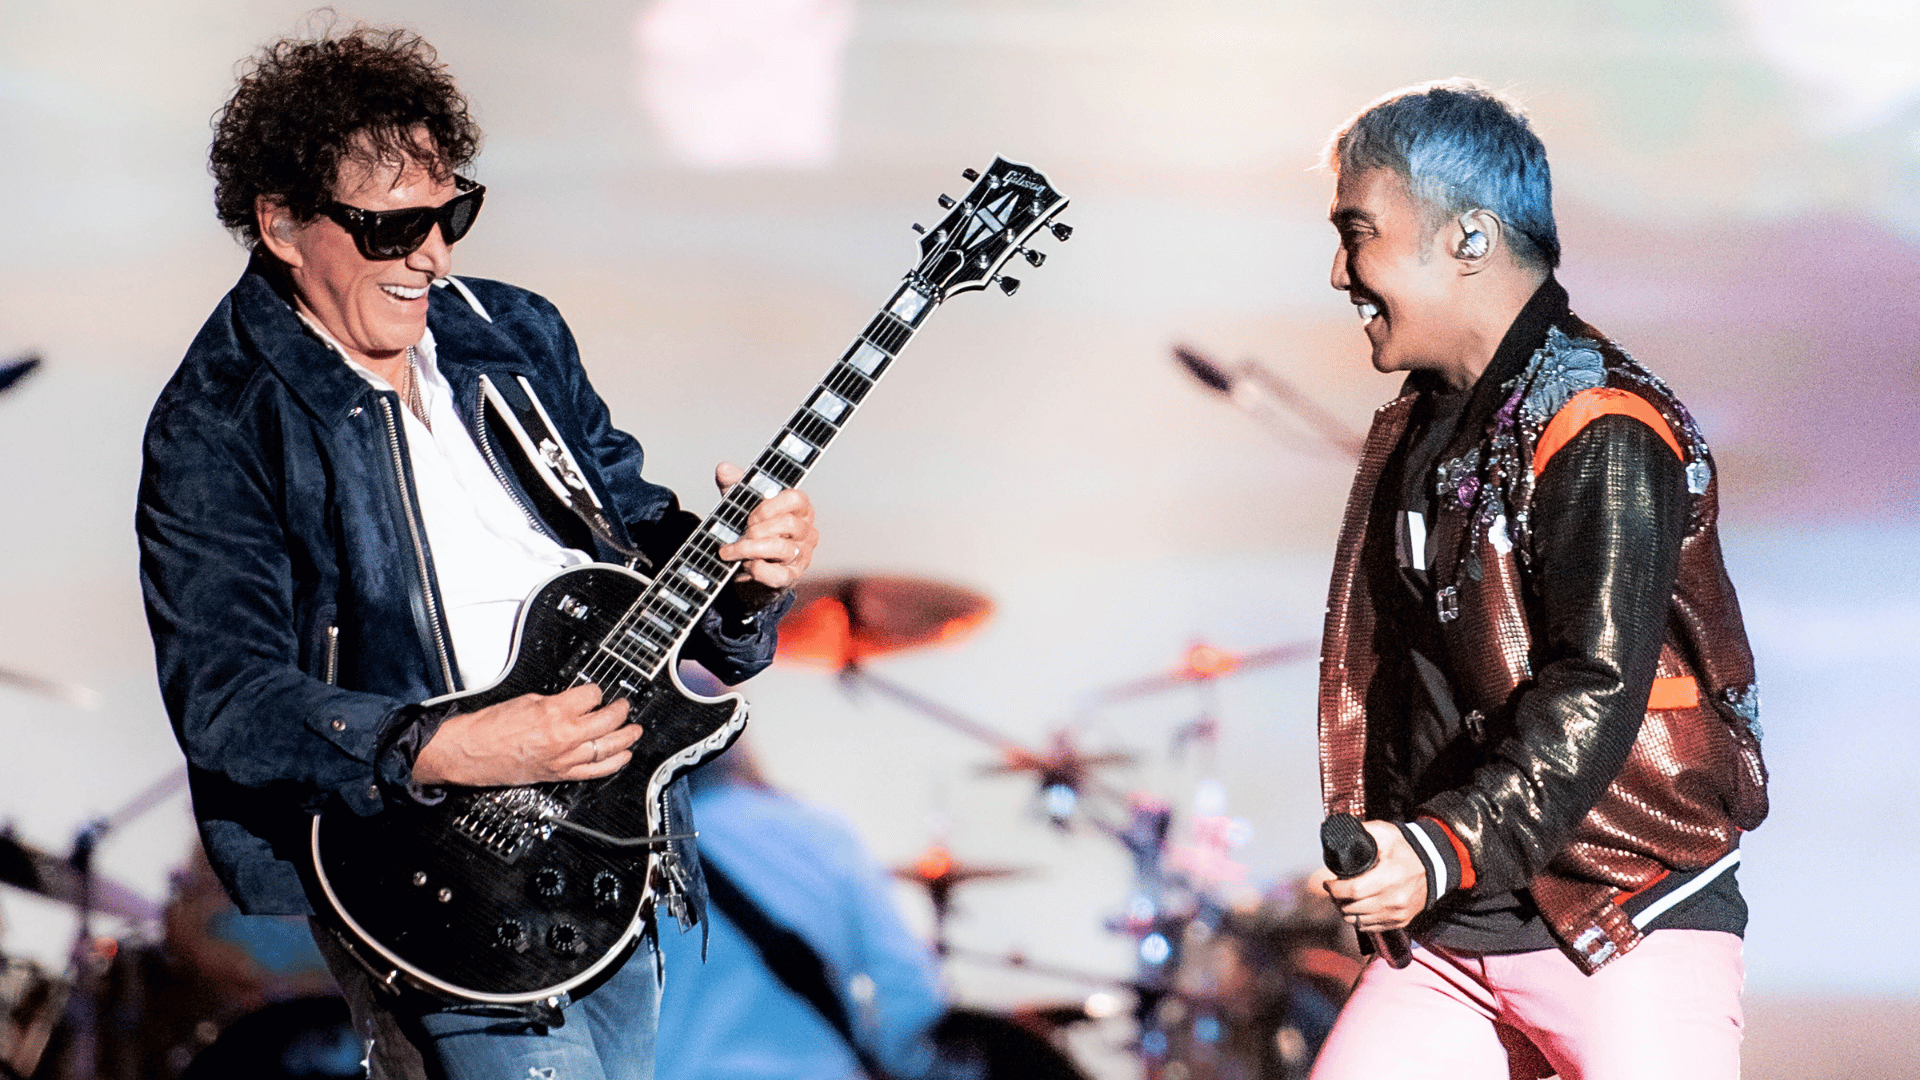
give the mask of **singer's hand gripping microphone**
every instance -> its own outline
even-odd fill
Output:
[[[1378,845],[1355,815],[1342,813],[1331,816],[1320,826],[1325,866],[1342,879],[1353,878],[1370,870],[1378,861]],[[1384,956],[1394,968],[1405,968],[1411,961],[1410,941],[1404,928],[1382,932],[1367,932],[1373,943],[1374,950]]]

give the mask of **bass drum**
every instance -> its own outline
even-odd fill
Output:
[[[353,1028],[345,1001],[337,997],[308,997],[273,1003],[225,1026],[216,1040],[196,1055],[179,1080],[354,1080],[365,1076],[362,1045]]]
[[[53,978],[38,964],[31,961],[0,957],[0,1036],[0,1078],[30,1077],[37,1071],[67,1000],[70,987],[66,982]]]
[[[1090,1080],[1084,1072],[1045,1035],[1003,1015],[961,1008],[949,1010],[932,1029],[931,1037],[941,1058],[984,1080]]]

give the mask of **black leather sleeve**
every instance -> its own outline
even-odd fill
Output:
[[[1647,424],[1625,416],[1605,416],[1593,422],[1555,455],[1536,483],[1532,505],[1530,596],[1534,681],[1516,697],[1510,725],[1466,786],[1433,796],[1419,811],[1442,819],[1456,832],[1472,856],[1478,894],[1522,888],[1563,849],[1624,764],[1639,733],[1665,632],[1689,508],[1683,467],[1671,447]]]

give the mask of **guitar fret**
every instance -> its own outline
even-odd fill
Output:
[[[694,565],[703,575],[716,582],[724,580],[728,575],[730,569],[726,563],[718,557],[716,552],[702,546],[687,553],[686,560]]]
[[[889,313],[881,312],[860,336],[886,352],[891,356],[896,356],[912,335],[912,329]]]
[[[615,663],[644,678],[648,673],[640,666],[633,663],[607,646],[602,646],[597,651],[598,655],[611,660]],[[604,685],[604,672],[601,677],[593,680]]]
[[[660,651],[663,643],[656,642],[644,633],[644,628],[637,625],[626,627],[623,636],[627,639],[649,650]]]
[[[669,609],[664,612],[651,605],[642,611],[642,618],[648,623],[664,634],[677,638],[690,621],[682,619]]]
[[[787,425],[788,429],[797,432],[816,446],[824,449],[838,432],[838,427],[822,419],[809,411],[803,410],[796,413]]]
[[[769,449],[756,463],[756,467],[775,477],[786,487],[793,487],[801,481],[806,474],[806,470],[795,463]]]
[[[656,591],[656,595],[671,606],[683,613],[687,613],[691,611],[693,604],[685,598],[661,586]]]
[[[706,531],[724,544],[730,544],[739,539],[740,533],[723,521],[714,520],[709,522]]]
[[[822,384],[843,398],[856,405],[860,403],[874,382],[843,363],[837,363],[831,374]]]

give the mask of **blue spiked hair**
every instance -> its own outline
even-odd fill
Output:
[[[1395,90],[1365,107],[1335,133],[1326,150],[1326,162],[1336,173],[1386,167],[1402,177],[1432,225],[1478,208],[1492,212],[1505,224],[1517,256],[1551,270],[1559,265],[1560,247],[1552,207],[1551,178],[1545,151],[1519,105],[1477,81],[1456,77]]]

